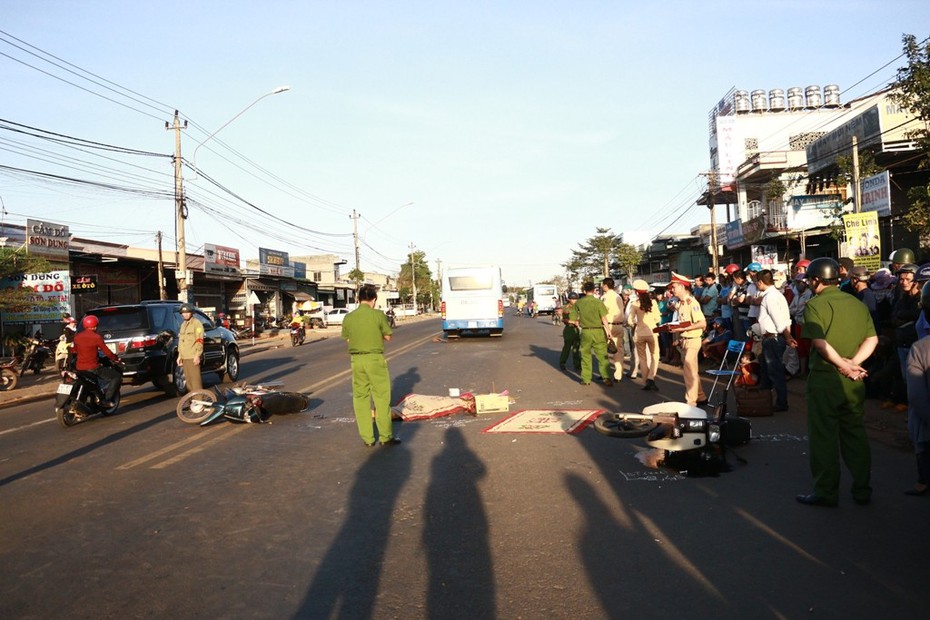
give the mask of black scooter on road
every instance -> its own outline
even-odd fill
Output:
[[[61,372],[63,381],[56,390],[55,412],[60,425],[65,428],[73,426],[97,415],[110,416],[116,413],[121,400],[120,387],[122,376],[120,365],[105,357],[99,358],[100,368],[96,371],[65,370]],[[107,400],[106,395],[110,388],[113,392],[112,400]]]

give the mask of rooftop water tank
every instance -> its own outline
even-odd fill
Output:
[[[751,92],[751,104],[753,112],[765,112],[767,109],[766,90],[758,89]]]
[[[824,87],[823,91],[824,99],[824,107],[831,108],[840,107],[840,89],[838,85],[834,84],[831,84]]]
[[[736,113],[741,114],[751,112],[751,106],[749,92],[745,90],[737,90],[734,94],[734,105]]]
[[[788,109],[792,111],[800,110],[804,108],[803,95],[803,90],[799,87],[792,87],[787,90],[787,97]]]
[[[806,107],[809,109],[821,108],[823,102],[819,85],[810,85],[805,90]]]
[[[785,94],[783,89],[773,89],[769,91],[769,110],[774,112],[777,111],[783,111],[785,108]]]

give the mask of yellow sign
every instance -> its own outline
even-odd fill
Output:
[[[848,253],[856,266],[864,266],[873,273],[881,268],[881,247],[878,220],[878,213],[874,211],[860,213],[853,213],[842,215],[846,234]]]

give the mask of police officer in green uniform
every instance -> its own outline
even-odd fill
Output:
[[[204,332],[203,325],[200,320],[193,318],[193,308],[188,304],[181,304],[179,311],[183,319],[179,332],[178,355],[177,364],[182,366],[187,386],[192,391],[202,390],[201,363],[203,354]]]
[[[359,433],[365,445],[371,447],[375,442],[375,424],[378,430],[378,439],[382,446],[397,445],[401,441],[393,435],[390,405],[391,393],[390,377],[384,354],[384,342],[391,339],[392,331],[387,318],[383,312],[374,308],[378,293],[373,285],[363,285],[359,292],[359,307],[345,316],[342,328],[342,338],[347,341],[351,360],[352,378],[353,406]],[[372,402],[374,402],[375,420],[371,420]]]
[[[573,370],[579,371],[581,367],[579,324],[579,315],[576,303],[579,297],[575,291],[568,294],[568,302],[562,307],[562,321],[564,325],[562,334],[563,338],[563,348],[560,357],[559,364],[560,370],[565,370],[569,356],[572,356]]]
[[[607,355],[607,332],[609,328],[607,318],[608,310],[604,303],[594,294],[595,288],[594,282],[584,282],[582,289],[585,294],[574,304],[578,311],[580,328],[581,382],[583,386],[591,383],[593,373],[592,362],[592,352],[597,357],[600,375],[603,379],[606,386],[612,386],[613,382]]]
[[[864,422],[865,378],[867,373],[861,365],[872,353],[878,341],[868,308],[855,297],[841,292],[837,287],[839,280],[839,264],[831,258],[813,259],[807,268],[806,276],[814,296],[805,307],[802,337],[812,340],[812,350],[806,396],[808,413],[809,457],[814,485],[813,493],[797,495],[796,500],[803,504],[817,506],[837,506],[840,477],[839,453],[852,475],[852,496],[857,504],[864,505],[870,503],[871,493],[870,478],[871,454]]]

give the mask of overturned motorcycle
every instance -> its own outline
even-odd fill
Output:
[[[750,421],[744,418],[726,415],[726,404],[717,405],[711,414],[700,408],[678,402],[665,402],[646,407],[639,413],[605,413],[594,420],[594,428],[607,436],[628,438],[645,437],[647,445],[662,452],[657,465],[685,471],[692,475],[714,475],[731,469],[727,461],[727,448],[748,443],[752,436]]]
[[[214,387],[214,391],[202,390],[189,393],[180,400],[176,408],[177,416],[185,423],[205,426],[221,418],[234,422],[257,423],[266,422],[271,415],[299,413],[306,410],[310,403],[310,397],[305,394],[293,392],[283,392],[275,390],[283,384],[279,382],[256,385],[243,384],[221,391]]]

